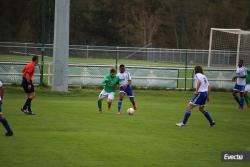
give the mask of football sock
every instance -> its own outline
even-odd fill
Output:
[[[98,101],[98,106],[99,110],[102,110],[102,102],[100,101]]]
[[[108,103],[108,109],[111,109],[111,104],[113,103],[109,102]]]
[[[191,112],[190,111],[186,111],[184,118],[182,122],[184,124],[186,124],[191,114]]]
[[[244,106],[244,97],[240,97],[240,107],[243,108]]]
[[[211,117],[207,111],[204,111],[203,113],[205,117],[206,117],[210,124],[214,122],[213,121]]]
[[[26,110],[28,108],[30,108],[30,104],[32,99],[28,98],[27,99],[25,103],[24,102],[23,109]]]
[[[240,101],[238,96],[234,96],[234,98],[239,105],[240,105]]]
[[[2,124],[8,133],[12,132],[12,131],[6,119],[5,118],[1,118],[0,120]]]
[[[244,97],[246,104],[249,104],[249,98],[248,94],[244,94]]]
[[[122,102],[121,98],[118,102],[118,112],[120,112],[122,106]]]

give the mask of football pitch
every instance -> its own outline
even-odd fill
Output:
[[[180,128],[175,126],[175,123],[181,121],[183,117],[186,104],[192,96],[192,92],[172,91],[135,90],[136,98],[138,105],[138,110],[135,115],[129,116],[125,111],[130,105],[128,98],[124,99],[122,111],[122,115],[116,115],[117,103],[117,95],[112,107],[112,111],[106,111],[106,104],[103,105],[104,110],[103,114],[98,114],[96,101],[100,90],[96,89],[73,89],[68,93],[54,93],[45,88],[37,88],[37,96],[32,105],[34,111],[37,115],[31,116],[25,115],[19,112],[25,97],[21,89],[16,87],[7,87],[5,91],[5,97],[3,101],[3,111],[14,131],[14,136],[7,138],[3,136],[4,132],[2,126],[0,129],[0,165],[6,167],[28,167],[32,166],[41,167],[49,167],[53,166],[68,167],[76,167],[80,166],[87,167],[94,167],[98,166],[107,167],[151,167],[155,166],[164,167],[184,167],[189,166],[196,167],[209,167],[248,166],[248,163],[237,163],[221,162],[220,155],[222,151],[250,151],[250,120],[250,109],[244,109],[244,111],[237,111],[236,105],[230,92],[213,92],[211,96],[211,100],[207,107],[207,109],[216,122],[216,126],[211,128],[204,116],[195,109],[190,118],[187,126]]]

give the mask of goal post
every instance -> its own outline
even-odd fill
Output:
[[[239,59],[243,59],[246,65],[250,65],[250,31],[246,31],[239,29],[229,29],[215,28],[211,28],[210,33],[209,49],[208,58],[208,67],[215,66],[222,66],[220,65],[229,66],[237,66]]]

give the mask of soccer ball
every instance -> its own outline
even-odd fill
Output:
[[[128,108],[127,111],[127,112],[129,115],[133,115],[135,112],[136,111],[132,108]]]

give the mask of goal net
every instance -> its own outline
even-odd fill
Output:
[[[209,51],[208,60],[208,67],[219,66],[237,66],[239,60],[244,60],[245,67],[250,65],[250,31],[246,31],[239,29],[229,29],[211,28],[210,35]]]

